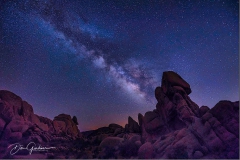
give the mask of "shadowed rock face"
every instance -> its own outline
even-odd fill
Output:
[[[131,119],[133,118],[129,116],[128,119],[128,124],[125,125],[125,130],[126,132],[135,133],[140,133],[140,128],[138,124],[135,120]]]
[[[53,121],[53,126],[57,134],[65,134],[71,136],[69,137],[74,137],[74,138],[79,136],[80,134],[80,133],[77,126],[76,125],[76,124],[72,119],[70,115],[65,114],[61,114],[57,116],[56,116]]]
[[[32,106],[25,101],[23,101],[20,97],[9,91],[1,90],[0,93],[0,116],[2,123],[4,120],[5,124],[9,123],[6,127],[8,130],[8,128],[12,131],[18,130],[19,132],[24,133],[22,132],[26,130],[14,129],[15,128],[21,128],[19,124],[24,124],[26,129],[31,128],[29,127],[35,126],[39,128],[39,130],[40,130],[52,133],[57,133],[57,127],[53,125],[55,121],[58,122],[64,122],[65,128],[73,128],[75,129],[67,130],[63,130],[66,134],[70,134],[70,136],[75,137],[79,136],[78,130],[76,124],[77,121],[75,116],[75,122],[72,120],[70,115],[62,114],[59,115],[55,117],[53,121],[45,117],[37,116],[39,115],[34,114]],[[7,135],[3,134],[2,136],[9,136],[11,135]],[[64,125],[59,127],[64,128]]]
[[[124,128],[118,124],[110,123],[108,127],[102,127],[98,129],[81,133],[77,127],[78,123],[77,118],[66,114],[61,114],[57,116],[53,120],[34,114],[32,106],[13,93],[8,91],[0,91],[0,158],[77,158],[85,159],[100,158],[134,158],[181,159],[200,159],[239,158],[239,102],[221,101],[211,109],[207,106],[200,107],[192,101],[188,95],[192,92],[190,86],[181,76],[171,70],[163,73],[161,86],[155,88],[155,97],[157,100],[156,108],[152,111],[148,111],[144,114],[138,113],[138,123],[129,116],[128,121]],[[43,153],[34,153],[30,155],[26,152],[22,152],[18,155],[9,155],[8,144],[17,143],[26,144],[32,142],[46,146],[57,146],[57,148]]]
[[[169,93],[169,95],[171,91],[176,85],[181,91],[181,87],[188,95],[191,93],[191,89],[189,84],[179,75],[176,73],[172,71],[166,71],[168,72],[163,72],[162,81],[161,87],[162,87],[164,93]]]
[[[219,101],[210,111],[210,112],[228,131],[232,133],[237,137],[239,137],[239,102],[232,103],[231,101]]]
[[[0,90],[0,148],[0,158],[3,158],[6,154],[7,149],[1,145],[5,145],[22,141],[28,142],[32,141],[40,143],[44,142],[48,142],[57,140],[56,137],[66,138],[66,135],[70,139],[74,139],[82,137],[76,125],[69,115],[61,114],[54,119],[53,121],[45,117],[37,116],[39,115],[34,114],[32,106],[25,101],[23,101],[20,97],[9,91]]]
[[[173,71],[163,72],[161,87],[157,87],[155,90],[155,96],[158,102],[155,110],[146,112],[144,116],[139,113],[139,124],[140,124],[142,140],[144,144],[142,147],[148,146],[148,148],[153,148],[153,151],[146,153],[140,149],[139,154],[140,157],[153,158],[239,158],[238,144],[239,142],[239,102],[221,101],[211,109],[206,106],[202,106],[201,108],[190,99],[189,95],[191,91],[190,85],[180,76]]]

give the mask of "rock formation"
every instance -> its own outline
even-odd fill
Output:
[[[80,138],[81,134],[76,124],[77,119],[75,118],[72,120],[70,115],[61,114],[55,117],[53,121],[45,117],[37,116],[39,115],[34,114],[32,106],[25,101],[23,101],[20,97],[9,91],[4,90],[0,90],[0,143],[1,141],[0,150],[0,159],[6,155],[6,148],[3,147],[2,144],[10,144],[25,140],[28,141],[32,141],[40,143],[43,142],[47,142],[57,140],[56,136],[57,137],[62,137],[66,136],[70,139]]]
[[[125,131],[131,133],[140,133],[140,127],[136,121],[132,119],[133,118],[129,116],[128,119],[128,124],[125,125]]]
[[[95,130],[80,133],[77,127],[78,123],[76,116],[71,117],[70,115],[62,114],[56,116],[53,120],[34,114],[32,106],[15,94],[8,91],[0,91],[0,158],[77,158],[85,159],[90,158],[129,158],[180,159],[214,159],[239,158],[239,102],[221,101],[212,108],[205,106],[200,107],[191,100],[189,95],[192,91],[189,84],[183,78],[173,71],[163,72],[161,86],[155,88],[155,97],[157,100],[156,109],[149,111],[144,114],[139,113],[138,118],[138,123],[129,116],[128,121],[124,128],[117,124],[112,123],[108,126],[99,128]],[[9,155],[8,145],[14,143],[21,143],[26,144],[31,141],[40,144],[48,146],[58,146],[54,149],[47,152],[29,155],[28,153],[22,152],[18,155]]]
[[[139,150],[139,158],[197,158],[239,158],[239,102],[234,103],[229,101],[221,101],[211,109],[206,106],[202,106],[201,108],[190,99],[189,94],[192,92],[189,84],[175,72],[170,71],[163,74],[161,87],[157,87],[155,91],[155,96],[158,102],[155,110],[147,112],[144,116],[139,113],[139,123],[141,128],[142,138],[144,145],[141,146]],[[149,149],[153,147],[153,151],[145,153],[142,147],[146,148],[147,145]]]

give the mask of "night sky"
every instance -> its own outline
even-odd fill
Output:
[[[83,0],[79,1],[31,0],[16,1],[2,0],[0,4],[0,89],[10,90],[21,97],[32,105],[35,113],[52,119],[59,114],[64,113],[77,116],[80,131],[99,128],[114,122],[124,126],[127,122],[128,115],[137,120],[137,114],[155,109],[156,103],[154,92],[155,88],[161,85],[162,72],[169,70],[175,71],[180,75],[190,84],[192,91],[190,98],[200,106],[206,105],[212,108],[219,100],[228,100],[235,101],[239,100],[239,87],[238,18],[239,2],[235,0],[202,0],[195,1],[189,0],[177,1],[173,0],[147,1],[123,0]]]

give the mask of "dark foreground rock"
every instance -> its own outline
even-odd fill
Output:
[[[78,128],[76,123],[77,121],[76,117],[72,119],[70,115],[62,114],[55,117],[53,121],[45,117],[39,116],[34,113],[32,106],[25,101],[23,101],[20,97],[9,91],[4,90],[0,90],[0,158],[13,158],[18,155],[13,155],[9,154],[9,145],[16,143],[27,144],[31,142],[48,145],[53,142],[58,141],[62,141],[73,140],[81,138],[82,136]]]
[[[211,109],[207,106],[200,107],[190,99],[189,95],[192,91],[189,84],[183,78],[173,71],[163,72],[161,86],[155,88],[155,96],[157,100],[156,109],[138,115],[138,122],[128,116],[128,123],[123,127],[117,124],[112,123],[108,126],[99,128],[95,130],[80,133],[77,127],[78,123],[77,118],[64,114],[57,115],[53,120],[34,114],[32,106],[15,94],[8,91],[0,91],[0,158],[19,158],[23,159],[44,158],[57,158],[62,159],[71,158],[90,159],[95,158],[102,159],[109,158],[113,159],[118,158],[122,159],[126,158],[157,159],[239,159],[239,102],[221,101]],[[30,143],[36,147],[41,146],[48,147],[47,150],[33,151],[30,155],[28,150],[20,150],[15,154],[11,154],[17,142],[25,147]]]
[[[166,158],[164,159],[172,158],[176,159],[181,158],[187,159],[188,158],[239,158],[239,102],[221,101],[211,109],[206,106],[200,107],[192,101],[188,95],[191,93],[190,85],[176,73],[171,71],[169,72],[164,72],[163,74],[161,87],[157,87],[155,91],[155,96],[158,102],[155,110],[147,112],[144,116],[139,113],[139,122],[141,130],[141,134],[144,145],[140,147],[138,154],[139,158]],[[149,151],[143,150],[147,147]]]

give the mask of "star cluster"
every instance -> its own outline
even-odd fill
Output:
[[[191,86],[193,92],[189,95],[199,106],[206,105],[211,108],[220,100],[228,100],[235,101],[239,99],[238,87],[238,15],[238,1],[216,0],[209,1],[179,0],[162,0],[144,1],[134,0],[130,1],[106,0],[84,0],[80,1],[68,0],[46,0],[42,1],[32,0],[23,0],[21,1],[0,1],[0,7],[0,69],[0,89],[5,89],[14,92],[33,105],[35,113],[51,118],[59,114],[64,113],[77,116],[80,130],[88,130],[107,125],[111,123],[125,124],[128,116],[132,116],[137,121],[137,113],[144,113],[155,108],[156,101],[154,95],[154,89],[160,85],[162,72],[168,70],[173,70],[183,77]]]

